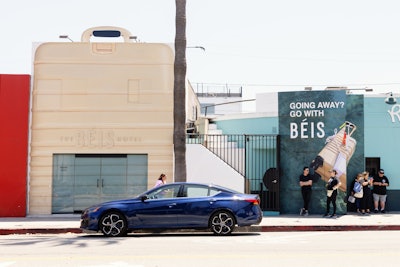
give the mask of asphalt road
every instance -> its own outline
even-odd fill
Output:
[[[398,266],[398,258],[400,239],[400,231],[353,231],[349,232],[320,231],[316,232],[273,232],[232,234],[232,236],[221,237],[206,233],[133,234],[123,238],[106,238],[101,235],[73,234],[41,235],[8,235],[0,236],[0,267],[7,266],[42,266],[73,266],[98,267],[102,266],[163,267],[222,267],[288,266],[364,266]]]

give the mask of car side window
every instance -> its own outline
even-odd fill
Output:
[[[208,196],[208,188],[200,187],[188,187],[187,190],[187,197],[204,197]]]
[[[219,193],[220,191],[221,193],[221,191],[214,188],[211,188],[209,194],[211,196],[213,196]]]
[[[184,192],[183,195],[185,197],[205,197],[214,195],[218,193],[219,191],[215,189],[211,188],[210,188],[207,186],[202,186],[195,185],[191,186],[185,186]]]
[[[161,199],[176,198],[178,194],[180,186],[181,185],[171,185],[169,186],[161,187],[157,190],[154,191],[147,195],[148,199]]]

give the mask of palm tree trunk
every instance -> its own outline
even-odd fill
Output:
[[[186,134],[185,125],[186,119],[185,104],[186,66],[186,0],[175,0],[176,8],[176,20],[175,51],[174,74],[174,136],[173,140],[174,144],[174,182],[186,182]]]

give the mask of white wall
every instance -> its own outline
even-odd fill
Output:
[[[211,115],[217,115],[234,114],[241,113],[242,111],[242,102],[237,102],[239,103],[233,103],[214,106],[215,110],[214,114],[209,114],[209,112],[206,114]],[[240,97],[199,97],[199,102],[203,104],[211,105],[216,104],[220,104],[238,101],[244,100]]]
[[[278,115],[278,95],[277,91],[272,93],[264,93],[256,94],[256,112],[259,113],[271,113],[276,114],[277,117]]]
[[[202,145],[198,144],[187,144],[186,147],[187,181],[191,182],[210,183],[220,185],[240,192],[244,192],[245,184],[245,178]]]

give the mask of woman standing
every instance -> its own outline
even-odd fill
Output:
[[[355,198],[355,202],[358,215],[359,214],[361,214],[361,210],[360,212],[362,200],[364,195],[363,190],[364,175],[362,173],[358,173],[355,179],[354,184],[352,184],[352,193]]]
[[[162,173],[159,178],[158,178],[154,187],[154,188],[162,185],[166,184],[166,179],[167,179],[166,175]]]
[[[371,177],[369,177],[369,172],[366,171],[362,172],[364,180],[362,181],[363,189],[363,197],[361,200],[361,210],[362,214],[370,214],[370,208],[372,201],[372,193],[371,189],[373,182],[373,178]]]
[[[337,171],[333,169],[329,171],[329,172],[331,176],[329,180],[328,179],[327,190],[326,211],[324,217],[337,218],[336,211],[336,203],[337,193],[338,195],[337,189],[340,187],[341,183],[338,177],[337,176]],[[332,203],[333,208],[333,212],[330,216],[329,214],[330,210],[330,205]]]

